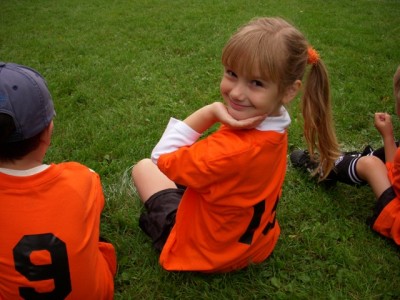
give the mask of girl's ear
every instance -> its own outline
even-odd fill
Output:
[[[283,97],[282,102],[284,104],[289,104],[296,96],[300,90],[302,86],[302,84],[301,80],[296,80],[293,84],[288,87],[287,88]]]

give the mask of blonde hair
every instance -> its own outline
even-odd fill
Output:
[[[280,18],[265,18],[255,18],[242,27],[229,39],[222,52],[222,64],[246,75],[258,75],[277,84],[280,96],[297,80],[302,80],[306,72],[307,66],[309,44],[301,32],[288,22]],[[328,75],[323,61],[319,59],[311,65],[304,88],[301,108],[304,121],[304,135],[311,157],[318,151],[319,173],[321,180],[325,178],[334,167],[334,162],[339,155],[339,146],[337,141],[333,122]]]

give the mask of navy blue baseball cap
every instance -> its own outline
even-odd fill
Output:
[[[43,131],[50,123],[55,115],[54,107],[51,95],[48,89],[45,79],[34,69],[24,66],[12,63],[6,63],[0,62],[0,113],[4,113],[10,115],[13,119],[15,124],[16,130],[9,138],[6,143],[21,141],[32,137]]]

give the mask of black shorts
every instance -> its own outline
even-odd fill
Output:
[[[139,221],[139,226],[152,240],[154,246],[160,253],[175,223],[176,212],[185,189],[180,187],[176,189],[173,188],[160,191],[151,196],[145,203],[146,211],[141,214]]]

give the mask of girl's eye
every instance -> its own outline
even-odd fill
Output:
[[[260,87],[263,87],[264,85],[261,81],[257,80],[253,80],[251,83],[252,85]]]
[[[226,74],[230,77],[235,77],[236,79],[237,76],[234,72],[230,70],[226,70]]]

